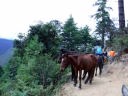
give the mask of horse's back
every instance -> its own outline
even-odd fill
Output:
[[[96,66],[97,62],[97,58],[92,54],[83,54],[79,56],[78,57],[78,62],[79,66],[83,66],[85,68],[91,68]]]

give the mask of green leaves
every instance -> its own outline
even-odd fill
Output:
[[[70,16],[70,18],[65,22],[64,27],[62,34],[62,46],[65,46],[63,47],[69,50],[70,50],[74,49],[72,50],[86,51],[86,46],[87,44],[91,44],[92,38],[89,33],[90,30],[88,26],[86,26],[82,28],[78,28],[76,25],[72,16]]]
[[[29,42],[27,47],[25,49],[25,55],[30,56],[28,57],[37,56],[40,54],[44,47],[42,43],[38,42],[38,36],[34,36],[36,37],[31,38],[30,42]]]
[[[74,38],[77,33],[77,29],[76,25],[72,16],[70,16],[70,18],[65,22],[63,31],[62,36],[62,40],[63,46],[67,49],[75,48],[75,40],[74,39],[76,38]]]
[[[115,30],[115,26],[113,22],[110,18],[108,10],[112,9],[111,8],[106,6],[107,0],[97,0],[97,1],[94,6],[98,6],[98,8],[96,14],[91,17],[94,17],[96,20],[96,25],[97,23],[96,28],[95,32],[97,36],[98,35],[102,41],[102,46],[104,46],[104,41],[105,37],[109,38],[111,41],[113,34],[114,30],[115,32],[114,28]]]
[[[125,36],[120,35],[122,36],[118,36],[113,39],[113,41],[112,45],[115,49],[116,50],[121,50],[125,48],[128,48],[128,38],[127,40],[128,36],[128,35],[123,35]]]
[[[36,35],[38,37],[38,41],[42,43],[44,47],[43,51],[41,52],[46,53],[47,53],[51,52],[52,54],[52,48],[54,47],[58,47],[59,43],[58,40],[59,42],[59,33],[60,31],[58,30],[61,30],[61,24],[60,26],[59,21],[52,21],[50,22],[49,22],[45,24],[41,23],[33,26],[30,26],[30,31],[29,29],[30,33],[29,32],[28,37],[29,39],[34,37]]]

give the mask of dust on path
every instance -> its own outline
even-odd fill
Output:
[[[71,81],[65,84],[62,88],[60,92],[60,95],[58,96],[122,96],[121,90],[122,84],[124,84],[128,85],[128,64],[120,63],[116,63],[109,65],[109,64],[104,66],[103,74],[100,76],[95,76],[93,81],[91,85],[89,84],[84,84],[84,81],[82,81],[82,89],[80,89],[79,90],[78,85],[77,83],[77,87],[75,87],[73,86],[73,82]]]

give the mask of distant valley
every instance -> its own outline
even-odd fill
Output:
[[[7,63],[11,56],[12,56],[13,52],[13,40],[11,40],[0,38],[0,65],[2,66]]]

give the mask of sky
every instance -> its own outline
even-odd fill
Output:
[[[93,31],[95,30],[95,20],[90,16],[96,13],[96,7],[93,6],[93,4],[98,0],[0,0],[0,38],[12,39],[16,39],[18,35],[18,33],[27,33],[30,25],[36,24],[40,21],[44,22],[44,23],[48,22],[52,20],[58,20],[63,23],[72,15],[73,18],[78,27],[82,27],[86,25],[88,25],[92,32]],[[118,26],[118,0],[108,0],[108,5],[110,8],[111,6],[113,10],[110,11],[110,16]],[[126,10],[126,4],[128,4],[128,0],[124,0],[125,14],[125,18],[127,23],[128,21],[128,14]]]

